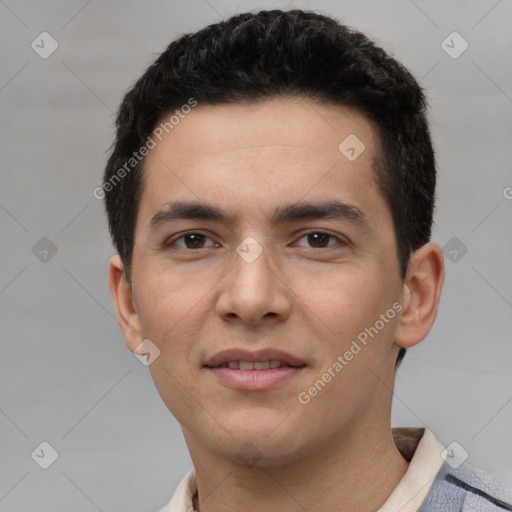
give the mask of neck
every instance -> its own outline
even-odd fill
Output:
[[[199,499],[194,502],[194,508],[199,512],[223,512],[244,510],[250,512],[268,511],[272,509],[284,512],[302,510],[312,512],[356,510],[360,512],[374,512],[382,506],[393,491],[407,470],[408,463],[399,452],[393,440],[389,423],[378,432],[374,426],[367,428],[359,427],[343,434],[342,439],[330,439],[320,447],[315,447],[314,454],[285,465],[264,465],[247,466],[202,449],[189,442],[195,467]]]

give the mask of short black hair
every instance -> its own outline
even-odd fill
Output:
[[[143,185],[143,159],[138,151],[148,143],[151,134],[163,117],[192,103],[210,105],[233,103],[250,103],[277,97],[298,96],[325,103],[351,107],[363,114],[372,124],[378,136],[380,147],[374,162],[374,177],[390,209],[393,219],[400,276],[404,280],[411,253],[430,240],[435,198],[436,167],[426,114],[427,102],[422,88],[408,70],[362,33],[327,16],[303,10],[271,10],[236,15],[224,21],[210,25],[194,33],[186,34],[173,41],[126,94],[119,109],[116,121],[116,138],[104,173],[103,188],[111,236],[123,262],[128,281],[130,281],[135,224]],[[405,349],[400,349],[397,366],[405,354]]]

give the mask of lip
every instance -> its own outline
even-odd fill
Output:
[[[303,361],[285,352],[273,349],[264,349],[253,352],[241,349],[229,349],[219,352],[207,360],[204,364],[205,367],[215,367],[227,362],[232,361],[265,362],[263,361],[278,360],[291,366],[297,367],[306,365]],[[262,372],[267,370],[258,370]]]
[[[284,352],[272,349],[264,349],[259,351],[253,352],[237,349],[223,350],[207,360],[203,368],[213,375],[216,380],[221,384],[228,387],[240,390],[265,390],[273,388],[299,375],[306,368],[306,364],[301,360]],[[217,366],[230,361],[238,361],[261,362],[271,360],[277,360],[290,365],[266,370],[245,370],[233,369],[225,367],[220,368]]]

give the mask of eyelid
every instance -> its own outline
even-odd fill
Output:
[[[189,230],[172,236],[164,241],[162,245],[163,248],[171,248],[178,240],[182,239],[188,235],[192,235],[192,234],[204,236],[206,239],[210,239],[214,244],[218,245],[211,237],[204,233],[199,230]],[[186,247],[177,247],[181,249],[193,251],[197,251],[198,249],[190,249]],[[212,246],[206,247],[208,248]],[[202,247],[199,249],[203,249]]]
[[[339,235],[336,235],[328,231],[321,229],[309,229],[308,231],[302,232],[300,236],[297,239],[297,241],[303,238],[308,235],[318,233],[323,234],[335,239],[340,245],[349,245],[348,239]],[[325,249],[335,247],[335,245],[329,245],[323,248],[307,247],[314,250]]]

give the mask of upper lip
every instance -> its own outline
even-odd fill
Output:
[[[216,367],[228,362],[233,361],[262,362],[273,360],[276,360],[287,364],[291,366],[302,366],[306,365],[303,361],[285,352],[272,349],[264,349],[257,351],[250,351],[234,348],[236,349],[229,349],[219,352],[207,360],[204,364],[204,366],[211,367]]]

